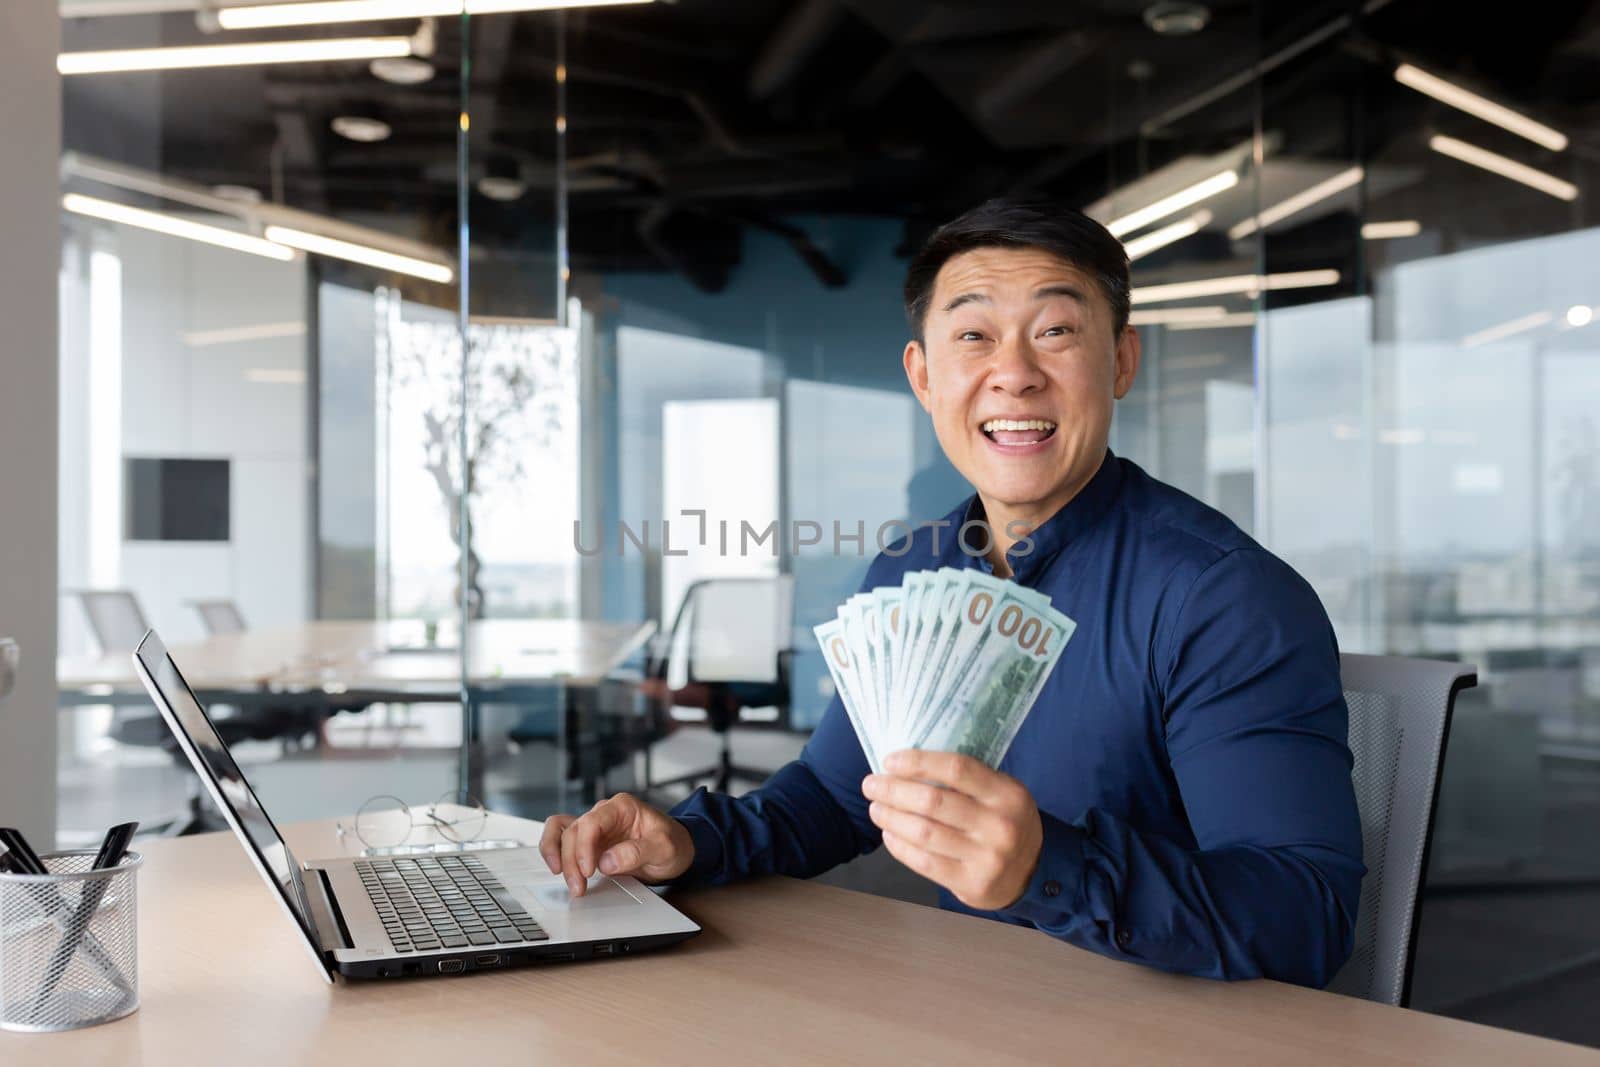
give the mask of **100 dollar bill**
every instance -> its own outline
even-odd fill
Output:
[[[861,678],[857,661],[844,634],[842,621],[836,618],[813,627],[813,632],[818,641],[837,693],[871,767],[876,772],[882,772],[882,765],[872,742],[873,733],[866,728],[861,712],[861,701],[858,689]]]
[[[1037,597],[1007,581],[997,586],[968,589],[963,606],[962,633],[945,680],[913,737],[913,747],[965,753],[992,766],[997,764],[1033,703],[1076,625],[1050,608],[1040,609]]]

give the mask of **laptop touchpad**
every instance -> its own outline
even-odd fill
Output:
[[[579,913],[620,906],[636,906],[639,902],[615,882],[603,875],[597,874],[589,880],[587,893],[581,898],[573,898],[562,879],[554,878],[541,882],[507,884],[515,894],[529,900],[534,909],[564,910]]]
[[[511,893],[519,898],[534,912],[562,911],[577,914],[610,908],[638,906],[640,902],[613,880],[597,873],[589,880],[587,893],[581,898],[572,898],[562,877],[550,873],[537,853],[531,853],[529,858],[496,857],[497,862],[486,859],[486,863]]]

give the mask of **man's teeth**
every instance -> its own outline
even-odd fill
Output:
[[[986,433],[997,431],[1039,430],[1044,431],[1053,430],[1056,425],[1053,421],[1037,419],[1027,420],[993,419],[984,423],[981,428]]]

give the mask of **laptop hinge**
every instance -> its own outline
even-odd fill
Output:
[[[304,874],[312,876],[306,880],[314,921],[322,948],[326,953],[354,947],[353,939],[338,904],[325,870],[314,867],[304,868]]]

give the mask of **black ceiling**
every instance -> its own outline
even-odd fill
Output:
[[[556,60],[561,25],[565,26],[572,261],[576,270],[675,269],[708,290],[724,283],[751,227],[783,234],[826,283],[843,278],[788,220],[814,213],[904,217],[908,240],[971,202],[1005,191],[1044,191],[1081,204],[1181,154],[1218,152],[1252,135],[1257,106],[1295,152],[1356,159],[1427,126],[1429,101],[1387,80],[1385,61],[1402,55],[1480,85],[1574,131],[1574,153],[1592,160],[1600,127],[1600,2],[1552,0],[1520,5],[1515,18],[1465,17],[1462,4],[1416,0],[1210,0],[1211,23],[1194,37],[1160,37],[1144,23],[1145,0],[926,2],[922,0],[683,0],[646,6],[445,20],[438,25],[435,80],[409,89],[381,83],[360,63],[69,78],[65,90],[67,146],[204,183],[251,185],[294,206],[398,228],[447,247],[454,241],[463,47],[470,60],[468,173],[517,172],[530,190],[510,205],[471,195],[474,240],[511,254],[549,249],[555,168]],[[69,20],[62,31],[66,50],[208,42],[190,14]],[[376,115],[394,127],[383,144],[352,144],[328,130],[335,114]],[[1261,82],[1213,101],[1209,91],[1263,59],[1311,42]],[[416,30],[412,22],[321,30],[323,36]],[[249,39],[307,36],[301,30],[253,33]]]

